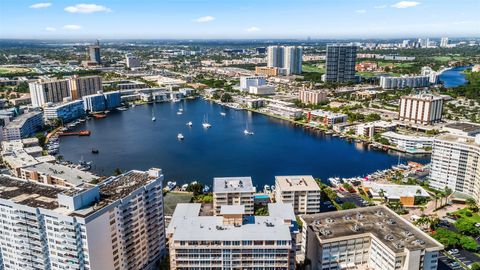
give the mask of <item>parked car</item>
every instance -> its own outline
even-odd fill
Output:
[[[452,255],[460,253],[459,252],[459,250],[457,249],[450,249],[448,252],[448,254]]]

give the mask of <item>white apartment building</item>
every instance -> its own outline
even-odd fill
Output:
[[[292,204],[295,214],[312,214],[320,212],[320,202],[321,192],[317,183],[311,175],[304,175],[300,176],[275,176],[275,201],[286,204]]]
[[[145,269],[154,265],[165,253],[165,232],[164,228],[162,182],[163,176],[160,169],[151,169],[147,172],[139,171],[131,171],[119,176],[108,178],[97,186],[86,186],[74,189],[66,189],[48,186],[32,182],[4,177],[0,177],[0,252],[0,269],[86,269]]]
[[[29,83],[30,94],[33,107],[41,107],[45,104],[51,102],[61,102],[65,98],[70,96],[70,84],[68,79],[57,80],[54,79],[50,80],[38,80],[37,82],[33,82]]]
[[[222,206],[222,216],[199,216],[201,204],[177,204],[176,208],[171,221],[167,229],[167,238],[169,242],[170,269],[174,270],[215,269],[272,269],[287,270],[294,269],[295,244],[293,240],[298,232],[295,216],[292,209],[284,205],[268,204],[269,216],[257,216],[253,218],[244,218],[243,213],[243,206]]]
[[[429,94],[421,94],[417,95],[402,96],[400,101],[399,120],[419,124],[427,125],[441,121],[442,117],[443,99],[441,96],[437,96]]]
[[[284,48],[284,65],[283,67],[285,70],[286,75],[297,74],[301,74],[302,72],[302,60],[303,50],[301,47],[293,46],[287,46],[285,47]]]
[[[444,247],[434,239],[407,221],[385,206],[374,206],[348,210],[309,215],[299,216],[304,225],[302,232],[302,250],[311,263],[305,269],[320,269],[325,270],[354,269],[391,270],[428,270],[437,269],[439,253]]]
[[[213,179],[213,204],[215,216],[220,214],[221,206],[226,205],[245,205],[245,214],[249,215],[253,215],[254,211],[254,194],[256,191],[255,187],[253,186],[251,177],[218,177]]]
[[[381,76],[380,79],[380,83],[379,85],[384,89],[401,89],[409,87],[414,88],[426,87],[430,86],[430,75],[426,75],[428,76],[405,76],[399,77]]]
[[[392,131],[396,130],[396,124],[394,123],[381,120],[377,120],[379,121],[376,121],[365,123],[360,124],[356,126],[356,135],[358,136],[362,136],[366,138],[373,138],[376,134],[388,131]]]
[[[263,76],[241,76],[240,79],[240,89],[243,91],[249,91],[250,87],[253,86],[261,86],[266,85],[266,78]]]
[[[332,125],[342,123],[346,123],[348,118],[348,115],[341,113],[337,113],[329,111],[319,110],[315,110],[310,112],[311,117],[315,120],[317,121],[321,121],[324,125]]]
[[[32,112],[27,112],[17,117],[11,121],[7,123],[5,127],[3,127],[2,132],[2,137],[4,141],[17,140],[22,139],[33,135],[43,127],[44,123],[42,115],[42,112],[38,111],[30,111]]]
[[[464,194],[473,198],[480,204],[480,133],[474,137],[468,137],[449,134],[438,135],[434,140],[431,161],[431,168],[429,178],[430,187],[441,190],[448,186],[452,191]]]
[[[449,46],[449,38],[447,37],[442,37],[440,41],[440,47],[445,48]]]
[[[433,145],[433,137],[429,137],[410,135],[401,134],[390,131],[384,133],[382,133],[381,136],[386,139],[393,145],[397,148],[401,150],[405,151],[409,153],[414,153],[420,151],[425,151],[425,149],[431,149]]]
[[[274,68],[279,68],[284,75],[301,74],[302,70],[303,49],[301,47],[293,46],[269,46],[267,49],[267,67]]]
[[[250,86],[248,92],[250,93],[248,94],[261,95],[271,95],[275,94],[275,89],[276,89],[274,85],[263,85],[261,86]]]
[[[421,71],[421,75],[424,76],[429,76],[429,82],[432,84],[437,84],[439,80],[439,76],[438,72],[434,71],[431,67],[425,66],[426,67],[422,67]]]
[[[303,104],[312,104],[316,105],[328,99],[327,98],[328,92],[322,90],[318,91],[310,90],[303,90],[299,91],[299,98]]]

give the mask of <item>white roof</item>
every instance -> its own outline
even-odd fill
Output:
[[[311,175],[295,175],[293,176],[275,176],[276,186],[282,191],[321,191],[317,183]]]
[[[414,185],[407,185],[385,184],[381,184],[373,182],[364,181],[362,186],[368,187],[370,193],[374,196],[379,196],[380,191],[383,190],[385,197],[392,199],[400,199],[400,197],[430,197],[427,191],[420,186]]]
[[[245,214],[245,206],[243,205],[223,205],[221,206],[220,215],[236,215]]]
[[[215,177],[213,183],[213,191],[214,193],[233,192],[255,192],[255,188],[253,186],[251,177]]]

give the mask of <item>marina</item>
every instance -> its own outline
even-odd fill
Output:
[[[391,154],[385,151],[372,148],[360,141],[348,140],[326,134],[321,130],[307,129],[289,122],[249,111],[232,109],[200,99],[177,102],[151,104],[133,107],[126,111],[111,111],[106,119],[92,119],[75,126],[71,131],[91,130],[90,136],[60,138],[59,154],[66,160],[76,162],[83,157],[92,161],[92,171],[102,175],[108,175],[118,168],[123,171],[136,168],[144,169],[157,166],[164,169],[167,180],[176,182],[181,185],[195,180],[209,185],[213,177],[247,175],[251,176],[260,187],[273,184],[274,175],[310,174],[327,182],[328,177],[353,177],[365,175],[371,172],[409,161],[428,163],[428,157]],[[252,136],[245,136],[246,125],[256,135]],[[181,104],[184,111],[182,115],[176,115]],[[180,141],[177,136],[180,132],[186,138]],[[156,122],[151,121],[152,112],[155,112]],[[203,124],[208,124],[209,128],[205,128]],[[225,117],[219,112],[226,112]]]

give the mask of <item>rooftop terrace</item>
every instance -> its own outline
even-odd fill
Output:
[[[251,177],[218,177],[214,178],[213,188],[213,192],[215,193],[234,192],[255,192],[255,188],[253,186]]]
[[[384,206],[369,207],[340,211],[301,216],[307,226],[316,232],[318,238],[321,243],[335,241],[339,238],[344,237],[350,237],[361,234],[369,234],[374,236],[392,250],[393,252],[398,253],[403,252],[405,248],[409,250],[430,249],[436,249],[440,250],[444,247],[432,238]]]
[[[297,176],[275,176],[276,185],[280,187],[280,190],[285,191],[321,191],[313,176],[309,175],[299,175]]]

